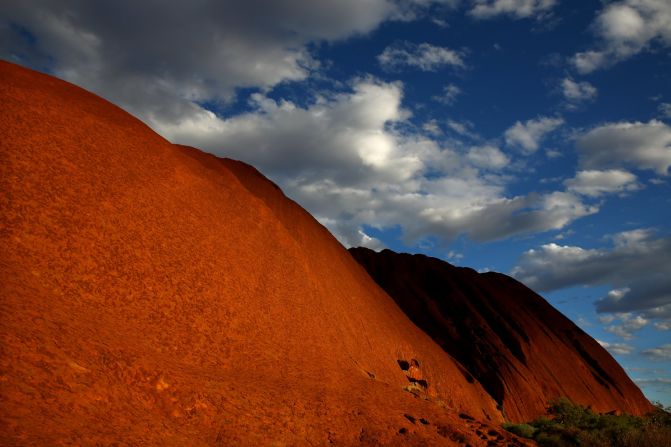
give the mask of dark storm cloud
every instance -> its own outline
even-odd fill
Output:
[[[358,33],[367,33],[396,12],[395,5],[388,1],[328,0],[319,2],[291,0],[269,2],[261,0],[168,2],[162,1],[64,1],[3,2],[0,13],[3,19],[4,57],[28,65],[44,66],[45,59],[56,74],[123,105],[146,119],[155,115],[175,120],[193,111],[193,101],[231,98],[236,87],[271,87],[282,81],[304,79],[317,64],[306,48],[306,44],[313,41],[342,39]],[[33,40],[32,44],[25,42],[27,35]]]
[[[667,175],[671,162],[671,127],[660,121],[652,120],[647,123],[639,122],[626,122],[608,123],[597,127],[579,136],[576,142],[581,165],[588,168],[616,168],[624,166],[655,171],[660,175]]]

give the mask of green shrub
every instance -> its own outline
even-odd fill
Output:
[[[504,424],[503,428],[521,437],[533,439],[542,447],[638,447],[671,446],[671,413],[661,405],[657,405],[657,410],[644,417],[636,417],[628,415],[600,414],[594,412],[589,408],[574,404],[567,399],[561,398],[550,402],[547,410],[549,417],[541,417],[525,424]]]
[[[503,427],[506,430],[518,436],[531,439],[537,429],[533,425],[522,423],[524,424],[504,424]]]

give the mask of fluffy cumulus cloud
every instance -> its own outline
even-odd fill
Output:
[[[498,172],[507,166],[509,158],[495,146],[445,146],[425,136],[423,132],[402,130],[410,113],[402,107],[403,85],[364,77],[353,82],[350,91],[317,97],[312,104],[302,107],[287,101],[276,101],[260,94],[253,95],[253,111],[226,119],[205,110],[178,124],[156,122],[157,129],[173,141],[185,142],[252,163],[280,184],[288,194],[308,209],[348,245],[362,244],[361,228],[365,225],[384,228],[400,225],[408,244],[433,235],[449,241],[462,232],[477,240],[494,240],[518,234],[562,228],[577,218],[596,212],[596,208],[585,206],[577,195],[560,191],[511,197],[506,194],[506,176]],[[434,121],[425,130],[436,132],[439,128]]]
[[[474,17],[480,19],[487,19],[501,15],[507,15],[518,19],[532,17],[544,17],[550,12],[557,2],[554,0],[472,0],[472,7],[469,13]]]
[[[409,223],[407,227],[410,240],[417,239],[424,235],[436,235],[446,240],[451,240],[458,234],[463,233],[480,242],[505,238],[513,235],[547,231],[551,229],[561,229],[576,219],[594,213],[598,209],[584,205],[577,196],[561,192],[554,192],[542,195],[532,193],[526,196],[504,197],[492,197],[485,200],[478,198],[479,192],[476,188],[482,188],[482,184],[475,182],[467,182],[446,176],[432,185],[434,190],[441,193],[423,203],[419,201],[412,208],[420,219]],[[457,206],[449,206],[452,201]]]
[[[447,124],[448,129],[458,135],[471,139],[476,140],[480,139],[479,135],[473,131],[474,126],[471,122],[467,121],[459,121],[448,119]]]
[[[671,164],[671,127],[660,121],[652,120],[647,123],[639,122],[627,122],[609,123],[595,128],[579,136],[576,142],[581,165],[586,168],[600,169],[630,166],[635,168],[652,170],[662,175],[666,175]]]
[[[433,96],[432,99],[438,102],[442,103],[446,105],[451,105],[455,103],[459,95],[461,95],[462,91],[457,85],[451,83],[443,87],[442,94]]]
[[[505,167],[510,161],[508,157],[497,147],[489,145],[485,145],[483,146],[473,147],[468,151],[467,156],[468,160],[478,167],[489,169],[499,169]]]
[[[538,117],[540,118],[528,120],[524,123],[518,121],[505,132],[505,138],[507,145],[514,146],[521,148],[524,152],[529,153],[535,152],[539,147],[542,140],[547,134],[553,131],[563,124],[563,118]]]
[[[481,241],[561,228],[597,209],[583,204],[579,195],[564,191],[510,195],[507,191],[509,157],[497,147],[434,139],[441,126],[429,124],[423,132],[408,121],[410,113],[402,107],[403,85],[364,77],[339,85],[337,89],[308,93],[304,103],[271,98],[270,90],[282,82],[303,80],[320,69],[309,49],[314,42],[335,41],[370,32],[386,20],[410,20],[417,10],[439,2],[452,8],[457,2],[418,0],[326,0],[317,2],[293,0],[235,2],[231,0],[182,3],[166,7],[158,1],[98,3],[81,0],[42,1],[0,4],[0,14],[14,25],[2,29],[1,52],[11,60],[51,70],[55,74],[95,92],[124,107],[172,141],[197,146],[217,154],[237,158],[256,165],[332,230],[346,244],[379,247],[381,243],[365,233],[366,226],[385,228],[400,226],[408,243],[435,236],[447,242],[462,233]],[[384,50],[379,59],[383,66],[431,71],[444,67],[464,67],[463,55],[458,51],[425,43],[400,42]],[[213,114],[204,104],[228,104],[242,87],[254,88],[244,112],[228,117]],[[556,121],[526,122],[518,137],[511,137],[526,149],[534,146]],[[460,90],[449,84],[444,97],[452,101]],[[461,132],[473,141],[477,137],[465,123]],[[457,126],[446,126],[454,133]]]
[[[619,313],[611,315],[613,317],[606,320],[602,319],[601,323],[607,323],[608,325],[604,327],[605,331],[621,337],[627,340],[632,339],[635,332],[647,326],[650,321],[641,315],[634,315],[631,313]]]
[[[561,82],[561,92],[565,99],[567,108],[572,109],[576,108],[581,103],[591,101],[595,99],[598,93],[597,89],[591,83],[584,81],[576,81],[569,77],[565,77]]]
[[[636,176],[628,171],[612,169],[603,171],[595,170],[590,170],[578,171],[574,177],[564,182],[568,190],[585,196],[596,197],[611,193],[624,193],[634,191],[640,189],[640,185],[636,181]]]
[[[387,70],[398,70],[407,67],[418,69],[422,71],[435,71],[445,66],[464,67],[463,55],[459,52],[445,47],[436,46],[426,43],[415,44],[410,42],[397,42],[397,43],[384,49],[382,53],[378,56],[378,61],[383,68]]]
[[[620,335],[630,333],[646,324],[648,319],[660,319],[662,327],[671,316],[671,237],[656,237],[652,230],[640,229],[619,233],[612,237],[612,247],[587,249],[576,246],[563,246],[552,243],[528,251],[523,254],[513,272],[516,277],[537,290],[548,291],[582,285],[607,285],[613,289],[595,303],[597,312],[617,314],[622,328]],[[613,327],[610,332],[617,333],[617,329]],[[630,312],[640,313],[635,315]]]
[[[594,49],[578,53],[573,58],[573,64],[580,73],[588,73],[628,58],[648,48],[655,43],[665,46],[671,46],[671,3],[667,0],[623,0],[606,4],[597,16],[593,25],[596,34],[599,41]]]
[[[326,176],[336,184],[346,183],[354,186],[363,181],[385,181],[401,182],[414,176],[422,167],[420,157],[423,151],[438,150],[429,140],[419,142],[415,150],[402,151],[397,135],[385,129],[386,124],[402,121],[409,113],[401,108],[402,84],[379,82],[373,79],[360,79],[353,84],[351,92],[335,94],[329,97],[318,97],[310,106],[303,108],[289,101],[276,101],[261,94],[254,94],[251,99],[253,111],[227,119],[223,119],[206,110],[179,124],[158,123],[158,129],[172,141],[185,142],[252,163],[273,177],[293,178],[297,184],[321,182]]]
[[[613,354],[618,355],[627,355],[633,352],[634,348],[630,345],[622,343],[611,343],[599,340],[596,340],[599,344]]]
[[[434,136],[438,136],[443,134],[443,132],[441,128],[436,119],[432,119],[422,124],[422,128],[426,133]]]

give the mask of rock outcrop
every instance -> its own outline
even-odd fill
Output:
[[[507,418],[516,422],[527,421],[543,414],[549,400],[564,397],[600,412],[613,411],[639,415],[652,411],[651,404],[606,350],[536,293],[511,277],[493,272],[480,274],[472,269],[455,267],[444,261],[422,255],[397,254],[387,249],[378,253],[365,248],[354,248],[349,251],[375,280],[399,305],[412,320],[464,366],[475,380],[479,381],[497,402]]]
[[[0,66],[0,318],[0,445],[381,445],[522,445],[521,441],[497,427],[503,419],[493,399],[455,360],[415,326],[326,229],[251,166],[171,144],[135,118],[101,98],[55,78],[3,62]]]

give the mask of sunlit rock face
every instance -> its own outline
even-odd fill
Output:
[[[250,166],[170,143],[121,109],[92,94],[60,80],[4,62],[0,64],[0,299],[0,445],[330,445],[520,445],[524,442],[497,428],[503,417],[494,400],[460,364],[414,324],[323,226]]]

